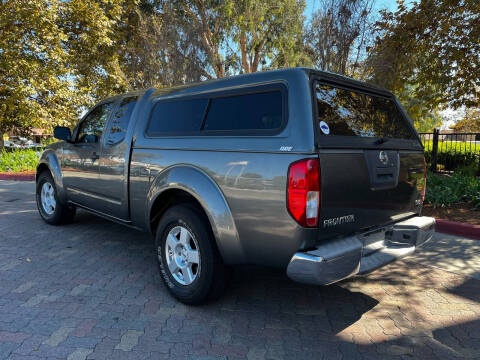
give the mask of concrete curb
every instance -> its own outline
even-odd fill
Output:
[[[473,225],[466,223],[457,222],[441,219],[436,219],[435,231],[455,235],[466,237],[468,238],[480,240],[480,225]]]
[[[0,180],[7,180],[26,181],[31,181],[35,180],[35,174],[27,173],[28,174],[18,173],[0,173]]]

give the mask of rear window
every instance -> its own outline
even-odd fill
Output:
[[[204,131],[223,131],[230,130],[234,131],[249,130],[272,130],[280,128],[282,124],[282,95],[280,91],[274,91],[272,92],[258,93],[225,97],[212,98],[205,122]]]
[[[152,135],[166,133],[187,133],[198,132],[201,128],[203,119],[208,102],[208,98],[194,98],[196,99],[177,100],[165,102],[160,102],[155,105],[151,116],[147,131],[148,135]]]
[[[409,139],[416,139],[416,136],[408,125],[402,114],[393,100],[389,98],[367,94],[321,84],[317,84],[315,88],[317,102],[319,134],[326,136],[338,135],[342,136]]]

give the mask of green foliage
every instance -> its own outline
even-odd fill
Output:
[[[463,202],[470,202],[476,207],[480,206],[480,179],[471,175],[471,169],[457,172],[452,175],[440,175],[429,173],[427,177],[427,185],[425,202],[432,204],[435,207],[442,206],[447,206],[454,203]]]
[[[261,1],[249,0],[226,1],[231,4],[232,11],[228,17],[230,25],[229,34],[235,45],[232,56],[240,60],[237,66],[241,73],[249,73],[258,71],[265,67],[270,59],[279,67],[295,66],[306,63],[297,51],[298,40],[302,38],[303,23],[305,19],[302,14],[305,7],[305,0],[265,0]],[[229,39],[225,39],[228,43]]]
[[[370,53],[369,63],[372,71],[372,80],[376,83],[390,89],[398,95],[410,86],[414,87],[410,96],[421,101],[430,111],[441,105],[447,105],[456,108],[463,106],[478,106],[480,82],[478,71],[480,64],[480,25],[480,0],[421,0],[408,6],[401,0],[395,13],[384,11],[381,20],[377,24],[378,36],[375,45]]]
[[[49,127],[53,122],[63,124],[67,123],[76,117],[76,98],[66,65],[68,55],[63,44],[66,38],[59,27],[61,19],[59,11],[60,4],[58,0],[47,1],[43,0],[15,1],[8,0],[0,2],[0,120],[0,135],[13,128],[27,131],[30,127]]]
[[[4,151],[0,152],[0,172],[15,172],[28,171],[35,170],[39,159],[40,153],[33,150],[15,150],[10,152]]]
[[[396,94],[399,100],[412,120],[417,131],[420,132],[431,132],[435,128],[440,127],[443,121],[439,113],[439,109],[437,108],[432,109],[425,103],[423,99],[417,98],[415,96],[415,90],[417,86],[407,85],[404,90]]]
[[[69,1],[55,0],[6,0],[0,2],[0,134],[13,129],[25,133],[33,126],[50,130],[55,125],[69,126],[75,123],[83,109],[90,106],[98,99],[126,89],[125,83],[118,59],[118,29],[121,14],[128,9],[127,3],[136,3],[135,0],[114,1],[110,0],[73,0]]]
[[[191,42],[197,46],[202,58],[206,59],[205,76],[218,78],[234,74],[256,72],[269,67],[270,62],[276,67],[295,66],[309,63],[303,54],[299,52],[304,20],[303,12],[305,5],[305,0],[267,0],[263,1],[245,0],[228,0],[224,1],[208,0],[172,0],[165,3],[162,10],[172,14],[178,31],[190,38]]]
[[[467,109],[464,117],[453,125],[451,128],[458,132],[480,132],[480,109],[478,108]]]
[[[478,164],[480,159],[480,154],[476,153],[462,152],[453,152],[437,152],[437,163],[443,170],[452,171],[461,168],[470,166],[474,166]],[[425,151],[425,158],[427,163],[431,164],[432,155],[432,151]]]

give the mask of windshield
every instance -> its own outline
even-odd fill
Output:
[[[320,134],[326,136],[348,136],[382,138],[415,139],[415,135],[395,103],[392,99],[385,97],[372,95],[321,84],[317,84],[315,88],[316,94],[318,114],[318,125],[320,129]]]

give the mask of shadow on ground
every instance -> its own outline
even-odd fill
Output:
[[[433,267],[451,258],[478,261],[476,253],[452,242],[444,243],[449,249],[428,249],[417,257],[394,263],[365,277],[351,279],[326,287],[307,286],[290,281],[283,271],[252,266],[235,266],[231,285],[222,298],[203,306],[187,307],[171,298],[158,275],[151,235],[120,226],[80,210],[73,224],[59,227],[49,226],[42,222],[35,209],[35,202],[14,191],[0,192],[0,331],[4,334],[26,334],[38,340],[28,352],[25,344],[0,341],[0,355],[22,350],[27,355],[65,358],[79,348],[89,352],[89,358],[191,359],[205,356],[233,359],[255,358],[278,359],[431,359],[480,358],[480,280]],[[74,329],[54,347],[52,338],[62,329]],[[127,334],[138,338],[127,347],[122,339]],[[91,324],[85,331],[85,323]]]

